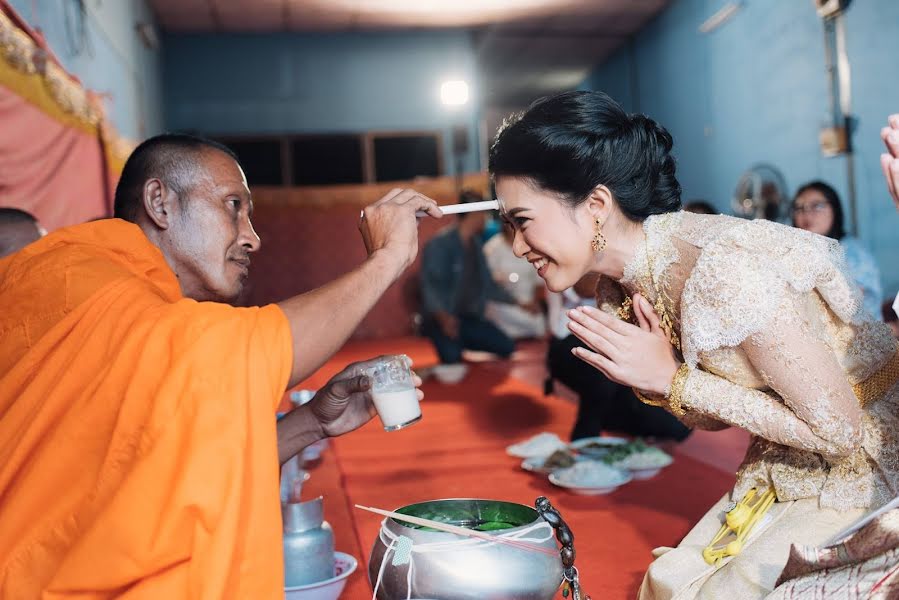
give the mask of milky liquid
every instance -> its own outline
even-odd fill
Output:
[[[415,388],[387,391],[372,391],[373,402],[385,429],[390,431],[415,421],[422,417],[417,393]]]

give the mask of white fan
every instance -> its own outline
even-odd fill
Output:
[[[743,173],[738,181],[732,202],[734,213],[738,216],[755,219],[760,218],[780,222],[787,216],[789,200],[785,178],[777,168],[766,164],[758,164]]]

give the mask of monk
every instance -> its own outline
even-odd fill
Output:
[[[410,190],[395,190],[365,210],[360,225],[369,258],[354,270],[322,288],[275,305],[241,309],[225,304],[239,295],[260,242],[251,224],[252,204],[247,182],[234,154],[216,142],[170,134],[145,141],[129,158],[116,190],[115,217],[59,230],[0,261],[0,505],[0,598],[255,599],[283,598],[278,466],[312,441],[349,432],[372,418],[368,380],[360,372],[364,364],[350,365],[305,405],[275,425],[275,409],[285,390],[308,376],[343,344],[374,303],[417,255],[417,210],[440,217],[436,203]]]
[[[0,259],[19,250],[29,244],[41,238],[46,232],[35,217],[31,214],[23,210],[10,207],[0,207]]]

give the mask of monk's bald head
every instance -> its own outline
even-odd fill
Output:
[[[222,153],[239,163],[236,155],[227,147],[211,140],[186,134],[162,134],[148,139],[139,145],[130,156],[124,167],[115,192],[114,217],[137,223],[143,208],[145,187],[149,181],[156,179],[160,181],[181,198],[187,198],[193,185],[205,175],[204,166],[204,157],[210,153]]]
[[[0,207],[0,258],[18,251],[25,246],[41,238],[46,233],[34,216],[27,212],[16,208],[6,207]]]

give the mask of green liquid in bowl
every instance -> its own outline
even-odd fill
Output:
[[[535,509],[519,504],[489,500],[465,500],[440,500],[410,505],[396,510],[398,513],[480,531],[499,531],[529,525],[539,518]],[[432,528],[394,520],[399,524],[407,528],[425,531],[438,531]]]

